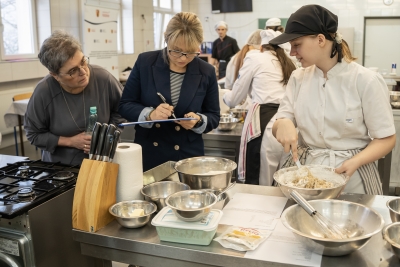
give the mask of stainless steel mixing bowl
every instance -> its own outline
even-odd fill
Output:
[[[219,124],[217,128],[219,130],[224,131],[228,131],[233,130],[236,126],[238,122],[238,120],[237,118],[229,117],[221,117],[220,120]]]
[[[224,193],[220,194],[221,191],[220,190],[208,189],[200,189],[203,191],[210,192],[216,195],[217,196],[217,200],[216,204],[211,208],[214,209],[222,210],[225,205],[225,203],[228,197],[227,193]]]
[[[279,186],[279,187],[283,193],[287,198],[291,199],[290,193],[294,188],[298,192],[307,200],[324,199],[328,199],[337,198],[341,193],[346,185],[348,181],[344,175],[340,175],[343,179],[343,184],[332,188],[316,189],[300,188],[288,185],[282,184],[280,181],[281,176],[285,173],[289,171],[295,171],[299,167],[295,166],[281,169],[274,173],[273,177],[275,181]],[[316,167],[320,168],[322,167],[328,171],[334,171],[334,168],[328,166],[314,165],[305,165],[310,168]]]
[[[400,259],[400,222],[395,222],[384,227],[382,231],[383,238],[391,245],[394,254]]]
[[[375,211],[361,204],[346,201],[334,200],[314,200],[309,202],[319,213],[329,219],[334,223],[341,227],[345,228],[351,233],[349,238],[345,239],[330,239],[324,238],[324,234],[320,231],[315,220],[297,204],[286,209],[282,214],[281,218],[284,225],[294,233],[296,237],[310,250],[316,253],[329,256],[340,256],[349,254],[365,245],[373,235],[381,231],[384,221],[381,215]]]
[[[238,119],[240,123],[241,122],[245,122],[244,121],[247,115],[248,110],[246,109],[230,109],[228,112],[234,117]]]
[[[236,169],[237,165],[235,162],[228,159],[217,157],[201,156],[203,157],[198,157],[190,158],[178,161],[175,165],[175,169],[178,173],[180,181],[190,186],[191,189],[212,189],[221,190],[227,187],[231,180],[233,172]]]
[[[125,201],[119,202],[113,205],[109,208],[109,212],[115,217],[118,223],[124,227],[131,228],[136,228],[141,227],[148,223],[152,214],[157,210],[156,205],[150,202],[141,200],[133,200],[129,201]],[[132,214],[135,209],[143,209],[145,215],[138,217],[133,217]]]
[[[390,93],[390,103],[393,108],[400,108],[400,91],[392,91],[388,92]]]
[[[216,195],[210,192],[199,190],[187,190],[172,194],[166,199],[166,203],[172,210],[177,217],[181,220],[189,222],[199,221],[206,217],[209,213],[217,201]]]
[[[389,209],[390,215],[392,222],[400,222],[400,198],[394,198],[392,199],[387,201],[386,205],[388,209]]]
[[[160,210],[165,207],[166,207],[165,200],[168,196],[176,192],[182,191],[185,190],[189,190],[190,188],[188,185],[180,182],[174,181],[159,181],[161,182],[157,182],[144,186],[141,190],[141,192],[145,199],[145,200],[153,202],[157,205],[158,210]]]

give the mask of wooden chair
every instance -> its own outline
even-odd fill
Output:
[[[21,146],[21,154],[24,155],[23,137],[22,130],[22,120],[20,115],[18,115],[18,123],[19,131]],[[14,101],[25,100],[23,99],[28,99],[32,96],[32,92],[30,92],[28,93],[19,94],[14,96],[13,96],[12,100]],[[19,155],[18,148],[18,144],[16,127],[14,127],[14,137],[15,141],[16,153],[17,157]]]

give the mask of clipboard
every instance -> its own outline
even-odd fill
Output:
[[[174,119],[158,120],[147,121],[133,122],[131,122],[118,124],[119,127],[131,126],[133,125],[149,123],[167,122],[179,121],[192,120],[196,120],[196,118],[178,118]]]

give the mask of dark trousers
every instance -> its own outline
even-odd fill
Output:
[[[226,69],[228,62],[223,60],[220,60],[219,63],[218,71],[219,71],[218,75],[218,79],[224,78],[226,75]]]
[[[250,184],[259,185],[260,160],[261,154],[260,156],[260,152],[262,141],[263,135],[266,127],[268,123],[278,110],[279,104],[260,104],[260,119],[261,135],[247,143],[246,154],[246,165],[245,184]]]

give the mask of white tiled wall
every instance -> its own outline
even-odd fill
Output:
[[[215,23],[221,20],[226,21],[229,27],[228,34],[237,39],[240,47],[243,46],[246,39],[249,34],[258,27],[258,18],[267,18],[274,17],[287,18],[295,11],[303,5],[312,4],[318,4],[328,9],[339,16],[339,28],[344,27],[353,27],[355,31],[354,34],[354,47],[353,54],[358,58],[358,62],[362,62],[364,16],[400,16],[400,1],[395,0],[393,4],[389,6],[384,5],[382,0],[281,0],[253,0],[253,12],[216,14],[211,14],[211,0],[191,0],[186,2],[187,10],[198,14],[203,24],[205,35],[205,41],[213,41],[218,37],[214,30]],[[208,21],[205,20],[208,16]]]

